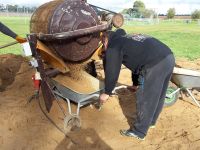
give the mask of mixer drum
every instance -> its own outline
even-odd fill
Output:
[[[81,0],[56,0],[44,4],[37,9],[34,13],[31,18],[30,25],[30,33],[38,33],[51,34],[72,31],[79,29],[90,28],[88,27],[96,26],[100,24],[100,22],[96,13],[93,8],[92,8],[86,3]],[[55,40],[50,42],[44,41],[43,42],[54,51],[57,55],[61,57],[66,61],[82,61],[86,59],[91,56],[93,52],[97,49],[100,39],[99,32],[95,33],[89,35],[76,38]]]

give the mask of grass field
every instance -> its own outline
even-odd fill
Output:
[[[133,21],[126,24],[122,27],[129,33],[142,33],[150,35],[160,40],[170,47],[173,51],[176,57],[181,58],[187,58],[191,60],[198,58],[200,58],[200,24],[199,26],[197,22],[188,23],[188,24],[183,21],[163,21],[158,24],[148,25],[150,24],[143,24],[137,23]],[[0,20],[14,31],[20,35],[25,37],[26,34],[29,33],[29,18],[27,17],[1,17],[0,15]],[[11,53],[20,54],[21,52],[21,48],[20,44],[18,44],[13,46],[7,47],[9,48],[0,49],[0,54],[7,53]],[[0,33],[0,45],[6,44],[10,42],[15,41],[13,39]]]
[[[170,47],[173,51],[176,57],[184,57],[189,59],[193,59],[200,58],[200,24],[199,26],[197,22],[194,22],[187,24],[183,21],[169,22],[171,21],[163,21],[158,24],[152,25],[147,25],[129,24],[124,26],[125,29],[130,33],[144,33],[152,36],[155,37],[163,42]]]
[[[4,17],[0,16],[0,21],[7,26],[16,33],[23,37],[25,37],[28,32],[29,34],[29,24],[30,18],[26,17]],[[20,44],[17,44],[6,48],[0,49],[0,54],[11,53],[17,54],[21,54],[21,52],[22,48]],[[10,37],[5,35],[0,32],[0,46],[11,42],[15,41],[14,39]]]

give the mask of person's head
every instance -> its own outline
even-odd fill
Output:
[[[126,35],[126,31],[123,29],[119,28],[115,30],[115,35],[122,36]]]
[[[102,32],[101,40],[103,45],[103,48],[106,49],[107,49],[109,37],[109,33],[110,35],[109,31],[105,31],[107,32]]]
[[[107,50],[108,40],[108,35],[109,37],[108,32],[100,32],[100,40],[99,45],[97,49],[93,54],[91,58],[91,59],[95,60],[99,60],[103,58],[105,53],[106,48]]]
[[[122,36],[126,35],[126,34],[125,30],[121,29],[116,29],[118,30],[112,31],[108,30],[110,31],[101,32],[100,36],[101,38],[101,46],[99,48],[97,54],[98,52],[98,57],[100,57],[102,59],[104,57],[106,49],[107,49],[110,41],[116,37]]]
[[[102,40],[104,51],[106,50],[110,42],[117,37],[126,35],[126,33],[124,29],[118,28],[120,29],[116,29],[115,31],[109,31],[103,32],[101,42]]]

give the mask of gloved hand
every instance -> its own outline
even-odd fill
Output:
[[[23,43],[27,41],[26,39],[17,35],[17,37],[15,38],[19,43]]]

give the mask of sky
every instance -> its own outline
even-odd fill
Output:
[[[175,8],[177,14],[189,14],[195,10],[196,9],[200,9],[200,0],[142,0],[147,8],[152,9],[158,13],[161,14],[166,14],[168,9],[171,8]],[[135,0],[88,0],[88,3],[98,6],[118,12],[126,8],[130,8],[132,7]],[[16,4],[21,5],[27,5],[29,6],[34,5],[38,6],[52,0],[0,0],[0,3]]]

